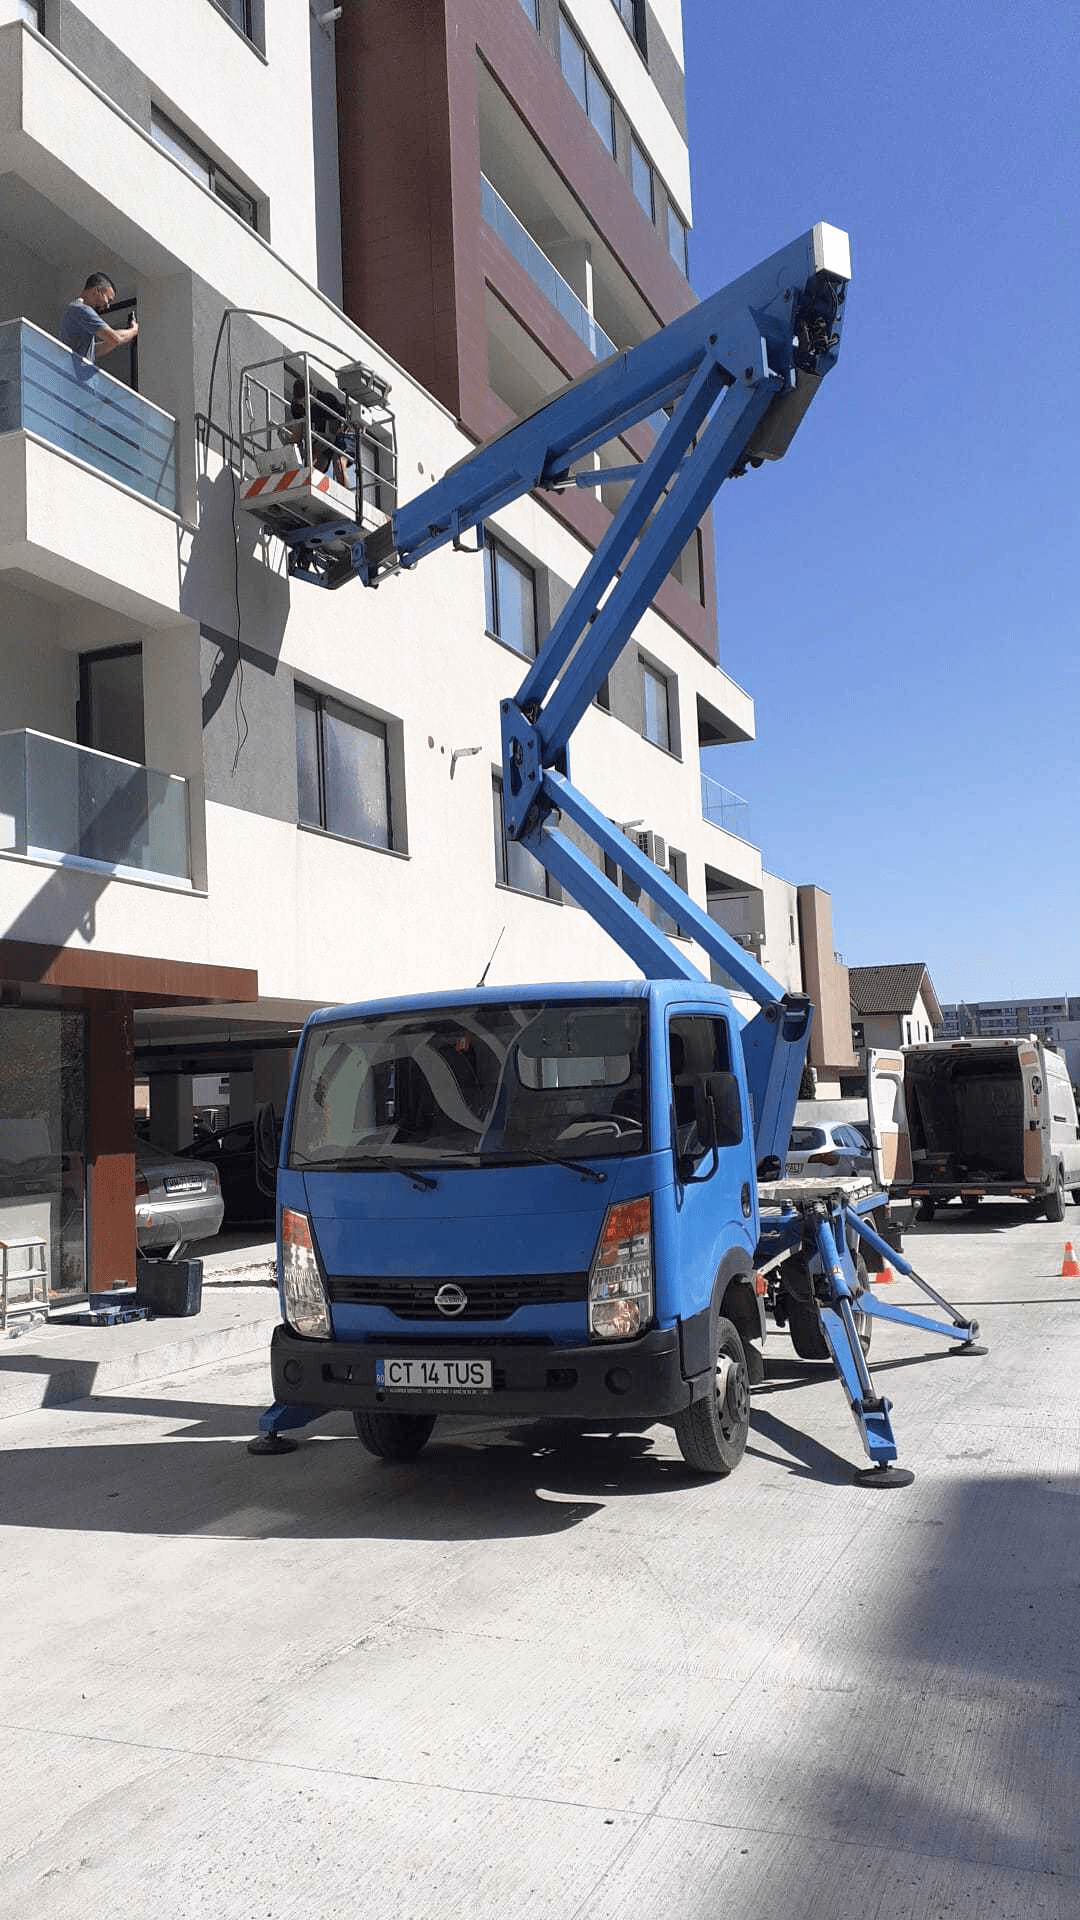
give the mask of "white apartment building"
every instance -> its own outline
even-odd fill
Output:
[[[610,501],[524,498],[496,516],[484,554],[441,552],[372,593],[354,582],[333,593],[289,578],[282,541],[238,508],[246,365],[310,351],[332,372],[358,361],[390,386],[401,500],[423,489],[512,411],[683,310],[690,203],[678,0],[444,0],[399,10],[344,0],[340,16],[307,0],[0,0],[0,1239],[41,1234],[55,1301],[131,1282],[135,1271],[133,1079],[150,1077],[153,1136],[171,1146],[191,1138],[192,1076],[229,1072],[237,1110],[283,1095],[292,1035],[312,1008],[374,995],[476,984],[498,940],[490,982],[624,976],[626,957],[499,833],[499,709],[607,523]],[[613,819],[645,832],[699,902],[762,886],[758,851],[701,813],[699,747],[753,736],[753,703],[717,666],[708,526],[641,625],[575,741],[574,777]],[[97,270],[114,283],[121,322],[137,313],[138,343],[91,367],[56,339],[61,312]],[[447,74],[442,146],[411,147],[407,46],[384,44],[407,30],[436,33]],[[447,257],[417,225],[419,206],[444,208],[456,303],[448,320],[440,279]]]

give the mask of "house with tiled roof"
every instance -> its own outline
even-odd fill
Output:
[[[942,1025],[942,1009],[926,964],[919,962],[848,968],[853,1044],[862,1066],[867,1048],[887,1048],[932,1041]]]

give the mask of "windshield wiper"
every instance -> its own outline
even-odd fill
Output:
[[[408,1179],[417,1189],[434,1190],[438,1184],[436,1179],[421,1172],[415,1167],[382,1156],[345,1156],[331,1160],[312,1160],[299,1156],[292,1163],[305,1170],[335,1172],[352,1171],[385,1171],[397,1173]]]
[[[515,1150],[514,1157],[560,1166],[576,1172],[580,1177],[602,1183],[608,1180],[608,1174],[581,1161],[567,1156],[559,1156],[534,1148]]]

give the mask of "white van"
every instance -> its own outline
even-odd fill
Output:
[[[972,1209],[988,1196],[1032,1200],[1051,1222],[1063,1220],[1067,1193],[1080,1205],[1080,1137],[1075,1100],[1064,1060],[1051,1048],[1034,1038],[942,1041],[869,1054],[868,1103],[879,1178],[890,1193],[914,1199],[919,1219],[932,1219],[936,1208],[956,1198]]]

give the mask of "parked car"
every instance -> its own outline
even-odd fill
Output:
[[[135,1223],[139,1252],[169,1252],[181,1245],[213,1238],[221,1229],[224,1209],[217,1168],[207,1162],[161,1150],[147,1141],[137,1138],[135,1148],[136,1174]]]
[[[275,1187],[276,1153],[280,1138],[280,1125],[275,1125],[273,1147],[264,1135],[262,1158],[258,1154],[254,1122],[238,1122],[218,1133],[200,1135],[187,1152],[217,1169],[227,1223],[232,1226],[273,1223],[275,1218]]]
[[[854,1122],[823,1122],[818,1125],[798,1125],[792,1129],[786,1161],[786,1174],[791,1177],[805,1173],[811,1177],[818,1172],[841,1175],[845,1177],[870,1173],[873,1169],[872,1153],[864,1135]]]

